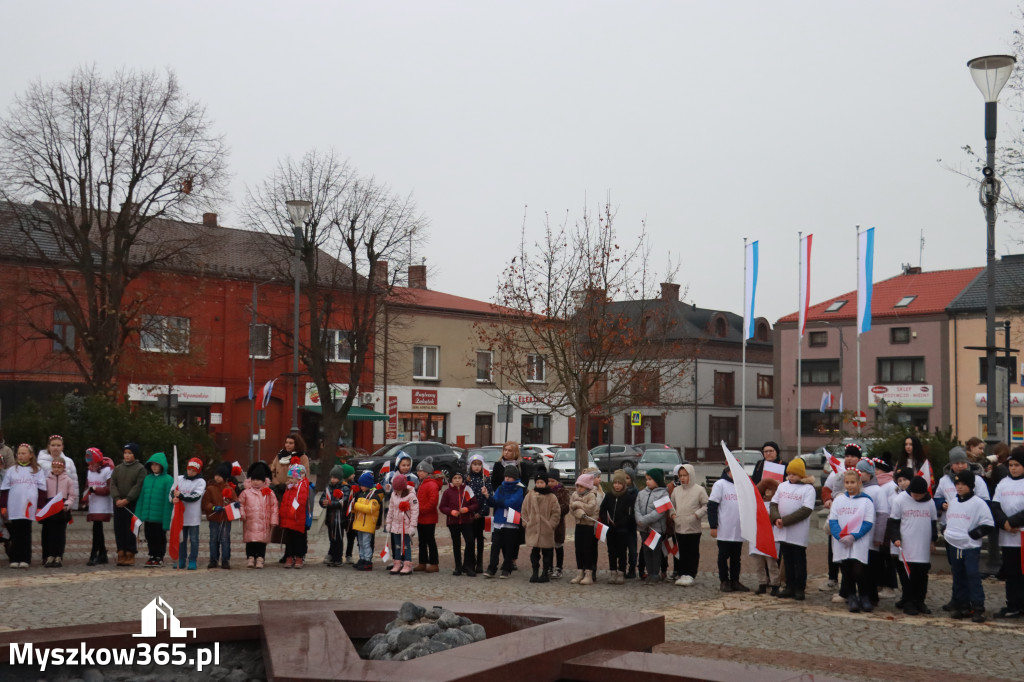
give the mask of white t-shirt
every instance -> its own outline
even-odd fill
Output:
[[[738,499],[735,487],[732,481],[726,478],[720,478],[713,486],[708,501],[718,503],[718,517],[717,540],[740,542],[744,541],[741,534]]]
[[[813,511],[816,498],[816,492],[813,485],[805,484],[794,484],[786,481],[779,485],[772,501],[778,508],[779,515],[784,517],[804,507]],[[811,519],[808,517],[798,523],[780,528],[774,527],[776,541],[807,547],[808,538]]]
[[[943,499],[948,504],[957,497],[956,487],[950,474],[941,477],[936,486],[936,491],[934,497]],[[975,496],[987,501],[990,497],[987,485],[982,476],[975,476],[974,492]],[[946,512],[941,512],[940,517],[941,523],[947,523],[946,518]]]
[[[88,500],[88,514],[113,514],[113,501],[110,495],[90,494]],[[98,471],[87,470],[87,487],[100,488],[109,487],[109,483],[113,468],[102,466]]]
[[[931,523],[937,520],[938,515],[933,500],[929,499],[920,502],[914,499],[909,493],[902,492],[894,498],[892,507],[890,511],[890,518],[900,520],[901,543],[905,560],[909,563],[930,563],[931,533]],[[899,548],[895,548],[894,554],[899,555]]]
[[[838,522],[841,529],[859,517],[864,522],[874,523],[875,514],[872,500],[869,496],[862,494],[852,498],[845,492],[835,498],[829,514],[829,520]],[[848,546],[834,537],[831,538],[833,551],[833,559],[837,563],[847,559],[853,559],[864,564],[868,564],[868,554],[872,539],[872,533],[867,533],[856,540],[852,545]],[[862,526],[858,523],[853,530],[855,532]]]
[[[1002,510],[1006,516],[1011,516],[1024,510],[1024,478],[1015,480],[1007,476],[998,483],[992,501],[999,503]],[[999,546],[1004,547],[1021,547],[1021,532],[1009,532],[1000,527],[999,536]]]
[[[946,528],[944,532],[944,538],[949,545],[959,549],[966,549],[981,548],[982,538],[974,539],[969,536],[970,531],[982,525],[994,526],[994,521],[986,502],[976,495],[972,495],[966,502],[961,502],[955,497],[948,501],[948,508],[945,515],[946,519]]]
[[[863,487],[862,492],[872,498],[875,510],[875,517],[870,520],[875,524],[872,533],[871,550],[878,550],[885,535],[885,527],[889,514],[888,497],[880,486],[876,485],[872,485]]]
[[[7,510],[8,520],[35,520],[39,491],[47,491],[46,479],[47,475],[41,467],[35,472],[28,466],[17,465],[7,469],[4,477],[0,485],[0,490],[8,490]]]

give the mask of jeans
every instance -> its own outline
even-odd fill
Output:
[[[979,569],[981,548],[959,549],[947,544],[947,554],[953,579],[953,601],[958,604],[981,609],[984,605],[985,599]]]
[[[411,535],[407,534],[391,533],[392,553],[395,561],[412,561],[412,542]]]
[[[133,554],[137,552],[137,537],[131,527],[134,514],[134,504],[129,504],[123,507],[114,507],[113,520],[116,548],[119,551],[129,552]]]
[[[222,559],[226,562],[230,560],[231,521],[218,522],[214,521],[209,521],[210,541],[210,561],[216,562]]]
[[[373,534],[368,532],[357,532],[356,539],[358,543],[359,559],[365,562],[372,562],[373,542]]]
[[[194,526],[183,526],[182,540],[179,547],[178,568],[186,568],[186,549],[187,551],[187,559],[190,563],[195,563],[198,558],[199,525]]]
[[[741,562],[742,541],[728,541],[718,540],[718,563],[719,577],[721,582],[738,582],[740,578]]]
[[[780,546],[780,557],[785,567],[787,589],[802,591],[806,589],[807,576],[807,568],[806,547],[783,542]]]
[[[434,565],[438,564],[438,550],[435,536],[436,524],[422,524],[417,526],[417,530],[419,549],[419,563],[426,565]]]

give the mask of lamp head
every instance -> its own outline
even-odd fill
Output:
[[[295,229],[300,231],[307,216],[308,217],[312,204],[311,202],[303,200],[289,200],[285,202],[288,210],[289,217]]]
[[[967,65],[975,82],[987,103],[997,102],[999,93],[1008,80],[1013,70],[1016,60],[1015,56],[1007,55],[989,55],[970,60]]]

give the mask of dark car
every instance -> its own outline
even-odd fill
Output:
[[[371,471],[379,481],[381,468],[385,462],[390,462],[394,468],[395,459],[400,451],[404,452],[412,458],[414,471],[419,463],[427,457],[431,457],[435,470],[441,470],[446,479],[450,479],[451,475],[454,471],[460,471],[464,468],[459,454],[455,452],[453,448],[445,444],[427,441],[391,443],[381,448],[368,457],[357,460],[354,465],[358,475],[367,470]]]
[[[589,452],[602,473],[609,473],[622,468],[628,462],[634,470],[643,452],[635,446],[627,444],[607,444],[594,447]]]

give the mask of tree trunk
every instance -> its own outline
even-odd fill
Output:
[[[576,451],[576,466],[577,474],[579,474],[589,467],[588,443],[589,429],[589,410],[584,410],[578,409],[576,419],[576,431],[575,435]]]

